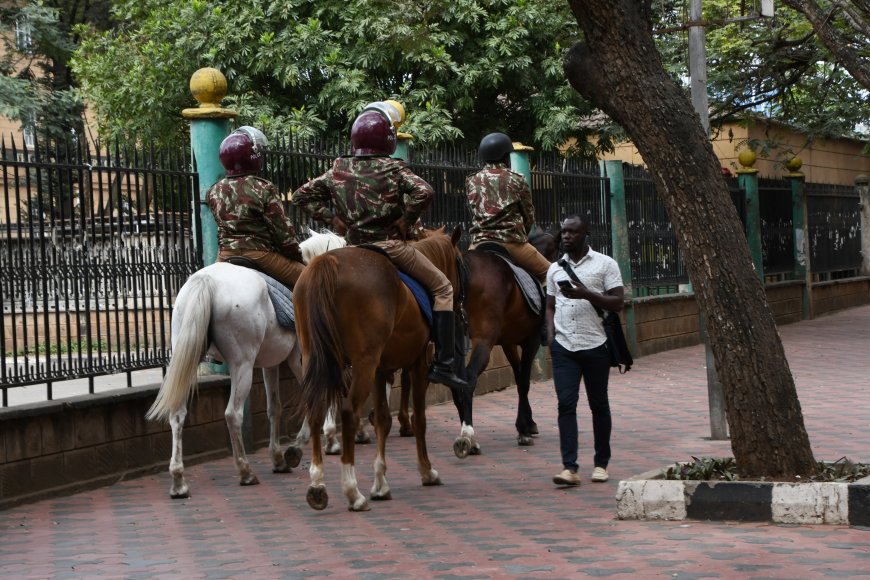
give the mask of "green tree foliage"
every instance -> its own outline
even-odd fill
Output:
[[[774,18],[743,19],[757,13],[759,2],[727,0],[703,0],[711,124],[714,128],[726,121],[762,116],[790,124],[810,136],[855,136],[856,128],[866,127],[870,121],[870,110],[866,105],[869,87],[863,86],[843,65],[844,59],[855,58],[866,66],[869,58],[867,36],[861,41],[860,34],[839,23],[839,29],[851,35],[852,43],[846,43],[838,55],[827,47],[804,14],[789,7],[798,4],[816,4],[812,2],[776,2]],[[687,81],[688,34],[685,25],[688,20],[688,0],[665,0],[651,2],[656,40],[666,67],[674,77]],[[836,2],[861,14],[860,6],[865,0]]]
[[[57,135],[81,124],[81,105],[65,80],[56,75],[56,64],[67,60],[74,49],[61,24],[58,10],[39,4],[29,3],[21,7],[0,7],[0,42],[4,43],[0,55],[0,115]]]
[[[514,139],[548,148],[584,134],[580,121],[590,110],[569,86],[560,67],[565,49],[576,35],[576,26],[565,4],[543,0],[289,0],[116,0],[113,8],[114,28],[110,33],[87,32],[73,64],[84,93],[97,112],[103,132],[113,135],[164,138],[184,130],[180,110],[193,104],[187,86],[191,74],[200,67],[213,66],[228,76],[229,94],[223,104],[240,112],[239,122],[255,124],[270,132],[289,131],[301,136],[346,134],[356,113],[369,102],[393,97],[403,103],[411,114],[404,129],[421,142],[478,141],[487,131],[506,130]]]

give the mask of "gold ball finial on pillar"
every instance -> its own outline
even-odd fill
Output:
[[[217,68],[205,67],[194,72],[190,79],[189,86],[192,95],[199,103],[198,108],[190,108],[182,110],[182,114],[186,119],[201,118],[230,118],[235,117],[237,113],[231,110],[222,108],[220,104],[222,100],[227,94],[228,86],[226,77]]]
[[[791,175],[795,175],[800,174],[800,170],[802,166],[802,161],[800,157],[796,156],[788,160],[784,165]]]
[[[738,154],[738,161],[742,167],[736,171],[738,174],[745,173],[757,173],[758,169],[752,167],[755,163],[757,159],[757,155],[752,149],[745,149]]]

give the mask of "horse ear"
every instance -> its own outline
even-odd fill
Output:
[[[456,225],[452,233],[451,238],[451,242],[455,247],[458,243],[462,234],[462,229],[460,225]]]

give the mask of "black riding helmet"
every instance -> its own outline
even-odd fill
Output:
[[[513,144],[510,138],[505,133],[495,132],[487,135],[481,140],[479,148],[479,157],[482,162],[495,162],[503,160],[505,156],[513,151]]]

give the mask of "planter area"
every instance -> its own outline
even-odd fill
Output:
[[[768,522],[788,524],[827,524],[861,526],[870,526],[870,476],[852,483],[817,482],[794,483],[741,481],[700,481],[664,479],[665,469],[647,472],[620,482],[616,493],[618,519],[663,520],[718,520]]]

